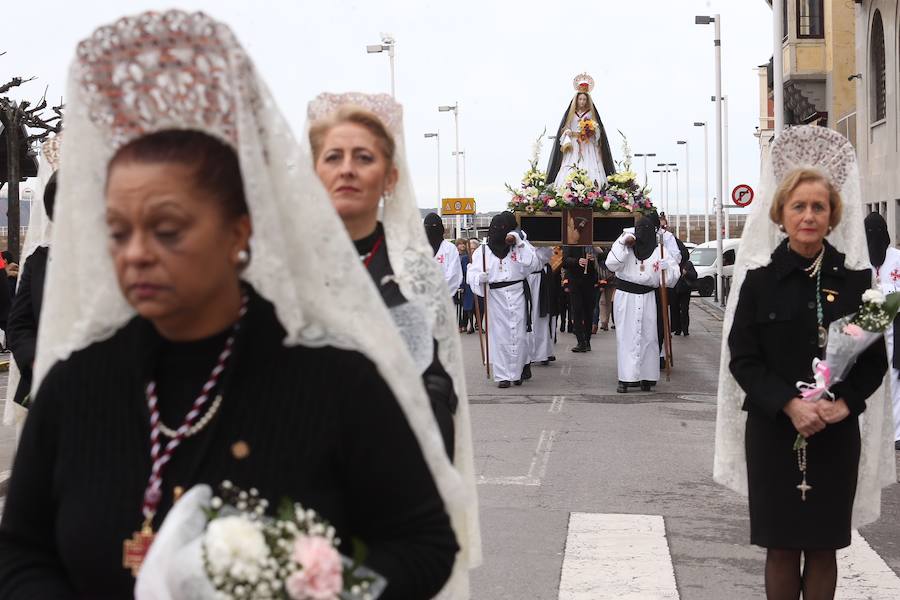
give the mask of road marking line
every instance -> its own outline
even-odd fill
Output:
[[[838,577],[836,598],[843,600],[860,600],[900,598],[900,579],[858,532],[854,530],[850,547],[838,551]]]
[[[571,373],[572,366],[570,365],[565,365],[561,370],[561,375],[565,377],[569,376]]]
[[[562,600],[595,600],[601,598],[615,598],[619,600],[678,600],[679,596],[662,516],[650,515],[571,513],[569,523],[558,598]]]
[[[536,487],[541,486],[546,473],[553,444],[556,434],[556,430],[542,430],[537,447],[532,458],[527,475],[519,476],[486,477],[482,475],[478,476],[477,483],[483,485],[509,485],[532,486]]]
[[[556,414],[561,413],[565,402],[565,396],[554,396],[550,407],[548,412],[552,414]]]

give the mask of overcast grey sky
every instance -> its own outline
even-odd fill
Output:
[[[758,182],[758,144],[752,133],[758,124],[758,78],[754,69],[771,57],[771,11],[763,0],[603,0],[536,2],[529,0],[331,0],[320,2],[288,0],[186,0],[178,3],[137,0],[7,1],[0,47],[0,80],[13,75],[38,76],[17,94],[37,99],[47,85],[51,99],[64,94],[65,75],[77,42],[102,24],[147,9],[200,9],[232,26],[262,73],[299,138],[304,132],[306,103],[321,91],[389,92],[388,56],[366,54],[365,45],[380,42],[379,32],[393,33],[397,41],[397,99],[403,104],[410,165],[420,207],[437,206],[436,147],[422,133],[441,131],[441,193],[454,195],[453,122],[451,113],[438,113],[437,105],[460,102],[460,145],[467,155],[467,195],[477,197],[480,210],[498,210],[508,201],[503,183],[517,184],[527,166],[533,141],[546,125],[551,136],[573,94],[572,77],[585,70],[597,80],[593,97],[610,136],[615,159],[622,160],[619,129],[626,133],[634,152],[657,152],[657,162],[684,162],[684,148],[675,144],[677,138],[690,140],[693,211],[703,207],[703,136],[693,121],[710,122],[710,179],[714,186],[713,26],[694,25],[694,15],[721,12],[723,21],[724,92],[730,99],[730,184]],[[545,168],[550,146],[545,144],[540,164]]]

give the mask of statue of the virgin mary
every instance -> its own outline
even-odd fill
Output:
[[[600,187],[605,183],[608,176],[616,173],[606,132],[590,94],[594,86],[594,79],[586,73],[581,73],[574,78],[573,83],[576,93],[561,120],[547,171],[547,181],[553,181],[558,188],[564,183],[567,175],[574,168],[583,168]]]

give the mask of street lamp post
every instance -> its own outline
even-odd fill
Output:
[[[722,216],[724,194],[723,185],[723,129],[722,94],[721,43],[721,15],[717,14],[712,17],[706,16],[698,16],[694,19],[696,24],[714,24],[715,83],[716,113],[716,194],[717,198],[714,207],[716,215],[717,263],[717,299],[720,304],[724,305],[723,255],[722,234]]]
[[[675,174],[675,217],[676,237],[680,238],[680,228],[681,218],[680,201],[679,178],[678,174],[679,170],[677,166],[672,169]]]
[[[644,168],[645,182],[645,186],[648,185],[647,157],[655,157],[657,153],[635,153],[634,156],[643,158]]]
[[[678,212],[678,184],[677,167],[677,163],[668,163],[667,166],[668,170],[675,173],[676,183],[675,193],[676,199],[676,204],[675,208],[676,216],[676,222],[677,224]],[[672,209],[671,202],[671,188],[668,182],[668,175],[667,177],[667,204],[670,214]]]
[[[467,187],[466,183],[467,179],[466,156],[466,151],[461,149],[458,153],[454,152],[453,155],[458,155],[462,157],[462,197],[468,197],[467,192]],[[462,215],[463,228],[466,228],[468,220],[467,215]]]
[[[438,107],[439,112],[453,112],[454,116],[455,134],[455,149],[454,154],[456,161],[456,197],[460,198],[460,162],[458,114],[458,101],[453,105],[443,105]],[[461,220],[460,215],[456,215],[456,237],[458,240],[461,236]]]
[[[384,33],[381,34],[382,44],[366,45],[367,53],[373,54],[378,53],[387,52],[389,57],[391,85],[391,96],[395,98],[395,76],[394,63],[396,42],[392,35]]]
[[[670,171],[667,163],[658,163],[657,165],[660,169],[660,174],[665,174],[665,178],[661,184],[662,188],[662,199],[661,205],[662,211],[668,215],[670,211],[669,192],[670,194],[669,183],[669,179],[668,175]]]
[[[723,199],[728,197],[730,191],[729,172],[729,146],[728,113],[728,97],[726,95],[721,97],[721,103],[723,114],[723,125],[722,129],[723,141],[723,153],[722,157],[723,163],[723,178],[724,182],[723,189]],[[725,239],[730,238],[730,217],[728,207],[723,207],[724,219],[724,235]],[[715,102],[715,96],[711,99]]]
[[[686,172],[686,237],[687,241],[691,242],[691,189],[689,151],[689,145],[688,140],[677,140],[676,144],[685,146]]]
[[[708,148],[708,130],[706,122],[694,122],[694,126],[699,127],[703,127],[704,135],[704,232],[704,243],[709,242],[709,171]]]
[[[437,194],[438,204],[437,204],[439,212],[441,211],[442,201],[440,187],[440,160],[441,156],[440,151],[440,139],[439,132],[434,132],[430,133],[425,133],[424,138],[433,138],[436,140],[437,148]]]

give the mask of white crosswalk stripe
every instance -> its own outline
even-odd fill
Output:
[[[679,600],[663,517],[659,515],[576,513],[570,515],[558,600],[597,600],[601,599],[648,600]],[[851,547],[838,551],[838,567],[839,571],[836,600],[897,600],[900,596],[900,578],[858,532],[854,530]],[[760,594],[763,588],[763,574],[760,570],[759,577]]]
[[[838,583],[836,600],[895,600],[900,598],[900,579],[857,531],[853,531],[851,546],[838,552]]]
[[[660,515],[649,515],[571,513],[558,599],[563,600],[594,600],[615,598],[621,600],[679,600],[663,519]]]

